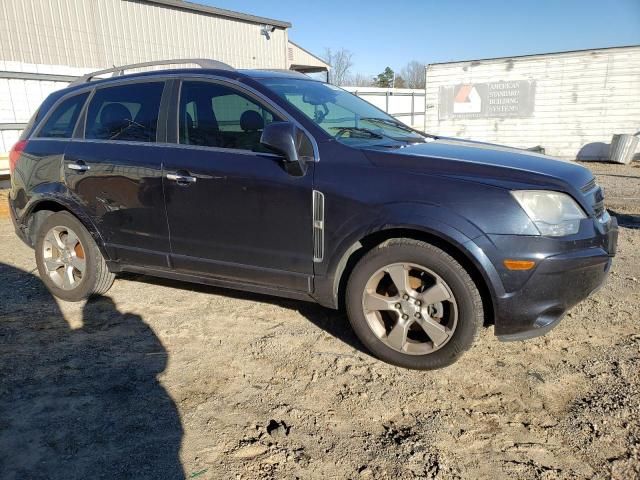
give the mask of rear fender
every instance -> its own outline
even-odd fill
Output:
[[[69,191],[65,185],[58,183],[49,183],[36,186],[31,192],[31,196],[17,215],[17,224],[26,234],[35,211],[36,213],[39,209],[44,206],[43,210],[50,210],[49,206],[44,204],[54,204],[59,206],[61,210],[69,211],[72,214],[80,221],[90,234],[96,243],[106,261],[110,259],[102,237],[99,232],[92,218],[86,214],[80,203],[75,200],[73,194]]]

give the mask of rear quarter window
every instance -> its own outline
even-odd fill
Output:
[[[52,138],[71,138],[81,111],[88,96],[86,92],[71,97],[63,101],[58,105],[47,119],[45,123],[38,133],[37,137]]]
[[[42,109],[40,108],[33,113],[27,124],[23,130],[19,138],[20,140],[24,140],[28,139],[33,132],[35,126],[42,118]]]

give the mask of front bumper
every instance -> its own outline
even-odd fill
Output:
[[[523,340],[543,335],[557,325],[568,310],[596,291],[604,284],[611,266],[612,257],[600,248],[549,257],[541,263],[524,287],[516,293],[500,301],[500,316],[502,321],[496,321],[496,334],[501,341]]]
[[[502,281],[502,292],[494,298],[495,334],[502,341],[524,340],[545,334],[557,325],[568,310],[603,286],[611,267],[617,244],[618,228],[616,219],[612,218],[606,225],[592,224],[593,229],[585,227],[580,238],[556,240],[503,236],[490,242],[494,248],[492,262],[498,271]],[[536,260],[536,267],[530,272],[508,272],[502,264],[504,258],[528,258]]]

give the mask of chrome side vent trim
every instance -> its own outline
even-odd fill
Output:
[[[596,217],[600,217],[605,211],[605,208],[604,199],[598,201],[595,201],[593,204],[594,214],[595,212]]]
[[[581,190],[582,193],[586,193],[590,191],[594,188],[596,187],[596,182],[595,178],[592,178],[589,182],[582,187]]]
[[[324,194],[319,191],[313,190],[312,206],[313,214],[313,257],[314,262],[322,262],[324,254]]]

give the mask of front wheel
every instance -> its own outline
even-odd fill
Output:
[[[347,284],[346,303],[349,320],[357,336],[377,357],[391,364],[414,369],[437,369],[451,364],[472,345],[478,333],[484,317],[481,297],[475,283],[464,268],[452,257],[442,250],[428,243],[410,239],[394,239],[383,243],[365,255],[355,267]]]
[[[93,295],[105,294],[113,283],[115,275],[109,271],[104,258],[90,234],[78,219],[68,212],[57,212],[49,216],[42,224],[36,238],[35,247],[36,261],[40,277],[52,294],[63,300],[70,301],[79,301]]]

